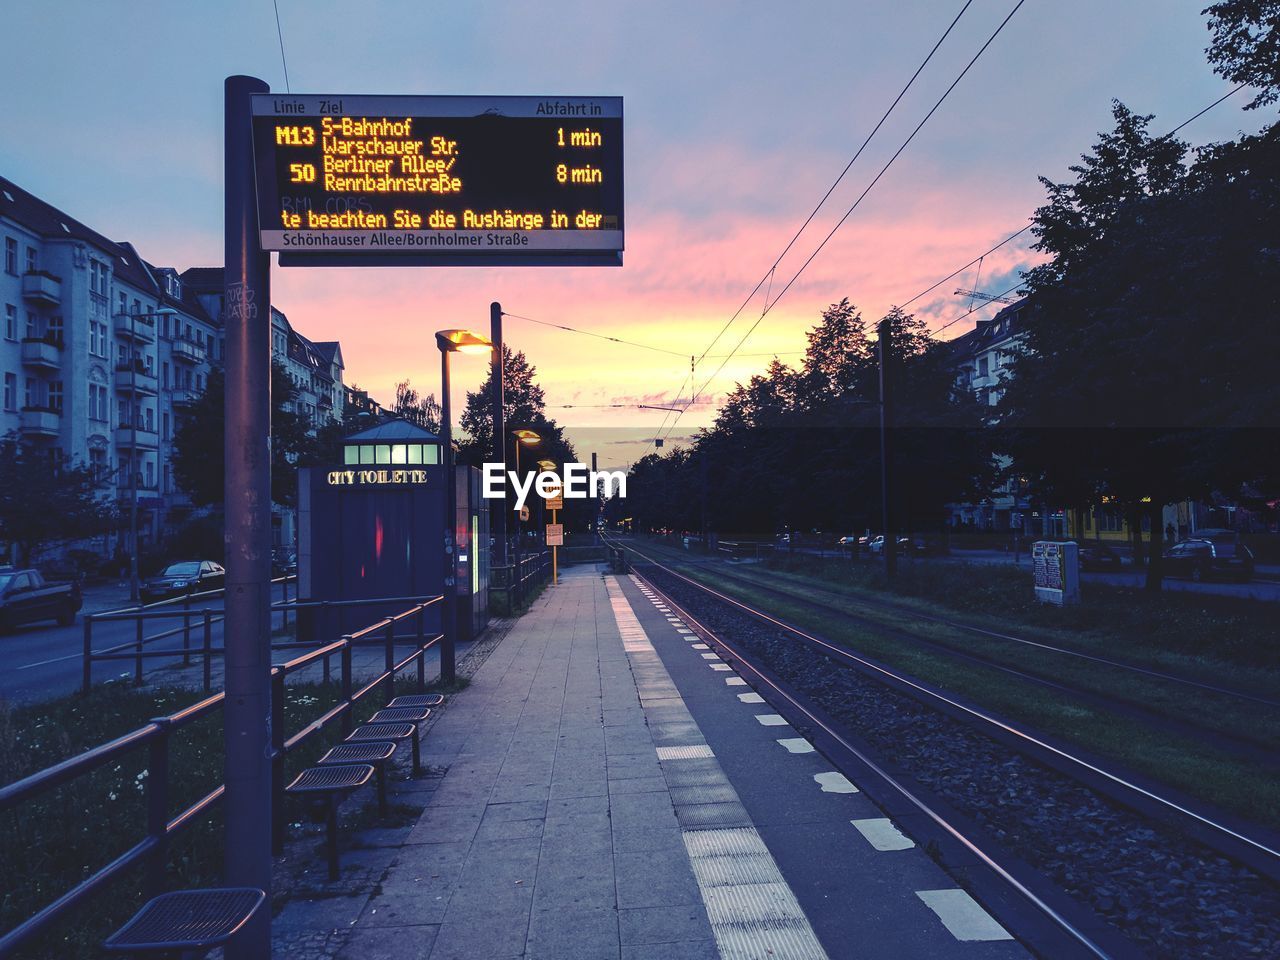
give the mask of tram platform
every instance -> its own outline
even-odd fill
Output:
[[[757,695],[636,581],[587,567],[572,569],[494,646],[424,739],[423,756],[435,776],[410,786],[425,801],[417,820],[370,858],[366,893],[288,905],[277,921],[296,928],[308,909],[332,935],[291,942],[292,953],[355,958],[601,960],[664,960],[960,957],[993,960],[1027,956],[1019,944]]]

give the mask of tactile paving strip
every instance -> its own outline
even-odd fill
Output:
[[[660,716],[645,704],[646,720],[661,727],[662,739],[686,732],[685,744],[655,745],[690,859],[722,960],[827,960],[827,956],[796,899],[692,717],[675,709],[669,699]],[[616,621],[624,638],[631,638],[626,646],[635,675],[653,676],[655,663],[666,673],[650,642],[635,636],[636,627],[644,632],[615,579],[606,580]],[[730,671],[729,664],[711,661],[712,670]]]

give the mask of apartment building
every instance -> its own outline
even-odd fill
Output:
[[[94,469],[103,497],[116,500],[123,515],[137,496],[139,539],[143,551],[191,507],[172,474],[172,443],[182,402],[203,392],[210,372],[224,360],[221,267],[179,270],[147,261],[129,242],[114,241],[0,176],[0,431]],[[273,348],[300,386],[299,408],[316,426],[341,417],[345,396],[341,350],[337,342],[315,344],[295,332],[284,315],[273,309]],[[129,548],[124,529],[84,545],[108,555],[118,547]]]

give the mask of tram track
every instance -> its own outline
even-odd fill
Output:
[[[1111,658],[1101,657],[1053,644],[986,629],[947,618],[928,615],[894,603],[839,596],[815,587],[810,590],[825,599],[808,597],[717,567],[715,577],[799,608],[825,616],[835,616],[857,626],[883,633],[931,653],[999,672],[1025,683],[1061,693],[1095,708],[1178,733],[1186,738],[1203,741],[1209,748],[1273,767],[1280,757],[1274,739],[1216,728],[1181,715],[1182,702],[1173,703],[1173,709],[1162,709],[1138,698],[1111,693],[1067,681],[1061,676],[1047,675],[1008,664],[997,657],[973,649],[963,650],[896,625],[855,612],[857,608],[869,608],[897,618],[908,618],[1050,654],[1079,659],[1106,671],[1122,671],[1143,681],[1193,689],[1228,701],[1235,700],[1280,711],[1280,702],[1246,692]]]
[[[694,580],[629,545],[616,544],[635,556],[632,569],[673,606],[763,693],[881,785],[877,799],[901,808],[904,803],[1011,889],[1056,931],[1058,947],[1038,948],[1042,955],[1056,957],[1064,940],[1071,943],[1071,955],[1202,957],[1270,956],[1280,949],[1280,843],[1205,813],[965,701]]]

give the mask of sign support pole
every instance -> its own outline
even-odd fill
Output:
[[[271,370],[270,341],[270,258],[260,247],[255,196],[250,95],[270,91],[266,82],[248,76],[231,76],[225,80],[225,213],[224,322],[226,334],[225,467],[225,538],[226,542],[224,743],[225,747],[225,878],[228,885],[256,887],[271,895],[271,811],[270,594],[271,504],[270,466]],[[259,911],[259,917],[227,946],[228,960],[270,960],[270,911]]]
[[[553,586],[558,585],[558,545],[552,545],[553,561]],[[552,508],[552,525],[558,524],[558,511]]]
[[[506,431],[504,419],[503,346],[502,308],[499,302],[493,302],[490,306],[490,339],[493,345],[491,367],[491,397],[493,440],[492,447],[492,461],[501,464],[504,478],[506,474],[505,450],[506,442]],[[495,551],[495,565],[505,565],[507,561],[507,500],[504,492],[500,508],[490,512]]]

